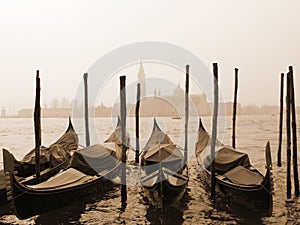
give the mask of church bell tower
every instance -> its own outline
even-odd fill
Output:
[[[141,60],[138,73],[138,83],[140,83],[141,91],[141,99],[146,97],[146,85],[145,74],[142,62]]]

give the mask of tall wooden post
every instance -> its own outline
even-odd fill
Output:
[[[211,153],[212,160],[211,167],[211,198],[214,199],[215,199],[216,192],[215,189],[216,182],[215,177],[215,148],[217,136],[217,127],[218,107],[218,64],[213,62],[214,85],[214,102],[213,121],[212,134]]]
[[[127,199],[126,180],[126,132],[126,76],[121,76],[120,79],[120,107],[121,123],[122,143],[122,165],[121,184],[121,198],[122,210],[125,210],[127,203]]]
[[[272,169],[272,159],[271,155],[270,142],[268,141],[266,146],[265,153],[266,164],[267,174],[269,174],[270,178],[271,179],[272,179],[271,171]],[[271,215],[273,210],[273,196],[270,192],[266,200],[268,200],[270,206],[268,211],[268,215]],[[273,180],[271,180],[269,185],[271,192],[273,191]]]
[[[139,116],[140,100],[140,83],[137,83],[137,99],[135,112],[136,124],[136,148],[135,159],[135,163],[139,163],[139,152],[140,148],[139,137]]]
[[[287,81],[286,100],[286,121],[287,139],[287,179],[286,183],[287,187],[287,198],[288,200],[291,199],[291,139],[290,114],[290,74],[288,71],[287,77]]]
[[[185,93],[185,137],[184,154],[184,165],[188,164],[187,163],[188,153],[188,128],[189,110],[189,65],[186,65],[186,76]]]
[[[235,83],[234,94],[233,111],[233,117],[232,138],[232,147],[235,148],[236,146],[235,139],[236,125],[236,121],[237,105],[237,100],[238,84],[238,68],[235,68]]]
[[[295,99],[294,82],[293,71],[293,67],[291,66],[289,66],[290,80],[290,93],[291,99],[290,97],[291,103],[292,123],[292,133],[293,133],[292,137],[293,159],[293,168],[294,180],[295,196],[298,197],[299,197],[299,181],[298,172],[297,153],[297,133],[296,118]]]
[[[87,82],[88,77],[88,73],[84,73],[84,104],[85,120],[85,127],[86,141],[86,145],[87,147],[90,146],[90,142],[89,127],[89,119],[88,110],[89,112],[88,105],[88,80]]]
[[[279,141],[278,145],[277,162],[277,166],[281,167],[281,155],[282,143],[282,139],[283,121],[283,107],[284,101],[283,103],[284,87],[284,73],[281,73],[281,77],[280,94],[280,111],[279,128]]]
[[[40,97],[40,89],[41,91],[40,83],[39,70],[37,70],[36,73],[36,96],[35,103],[34,116],[34,120],[35,140],[35,162],[36,178],[39,183],[40,181],[40,158],[41,138],[41,116]]]

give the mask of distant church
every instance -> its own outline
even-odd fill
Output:
[[[178,83],[176,88],[173,91],[173,95],[161,95],[160,89],[154,91],[154,96],[146,96],[146,78],[145,73],[142,62],[141,60],[139,67],[138,74],[138,83],[140,83],[141,91],[141,102],[140,115],[143,116],[170,116],[170,117],[179,115],[183,115],[184,111],[184,91],[181,87],[179,83]],[[190,100],[192,101],[192,105],[191,109],[196,109],[194,110],[190,110],[193,114],[198,115],[210,115],[210,108],[205,94],[200,95],[190,95]],[[135,108],[135,104],[128,104],[129,116],[134,116]]]
[[[141,99],[145,98],[146,96],[146,82],[144,69],[142,64],[142,60],[140,63],[138,74],[138,83],[140,84],[141,90]]]

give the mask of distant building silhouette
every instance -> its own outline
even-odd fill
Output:
[[[7,116],[6,114],[6,110],[4,106],[3,106],[1,110],[1,117],[3,118]]]
[[[139,67],[138,74],[138,82],[141,86],[141,97],[140,116],[145,117],[172,117],[183,116],[185,111],[184,106],[185,92],[178,82],[177,86],[174,89],[172,95],[162,95],[160,89],[155,88],[153,92],[153,96],[146,96],[146,85],[145,74],[142,62],[141,60]],[[45,104],[41,113],[43,117],[69,117],[67,116],[83,117],[83,104],[74,100],[70,102],[65,98],[62,99],[62,104],[58,104],[58,100],[54,99],[50,108]],[[189,96],[190,102],[189,107],[189,115],[204,116],[211,115],[213,108],[213,104],[207,102],[207,96],[203,93],[201,94],[192,94]],[[277,115],[279,111],[279,106],[258,106],[254,105],[242,106],[239,102],[237,105],[237,115]],[[118,102],[111,107],[105,106],[102,104],[98,106],[90,108],[90,117],[107,117],[119,115],[120,111]],[[220,102],[219,109],[219,115],[232,116],[233,102],[227,102],[223,104]],[[18,117],[27,118],[33,118],[33,108],[26,108],[18,111]],[[127,116],[135,116],[135,104],[129,102],[127,105]],[[1,112],[1,117],[7,117],[5,108],[3,106]],[[300,107],[295,110],[299,113]]]
[[[174,90],[172,95],[160,95],[160,90],[158,96],[156,90],[154,90],[154,95],[150,97],[147,97],[141,100],[140,112],[140,116],[144,117],[151,116],[161,117],[165,117],[184,116],[184,106],[185,108],[184,99],[184,92],[179,83]],[[195,94],[190,96],[190,101],[191,101],[189,113],[196,116],[210,115],[211,109],[210,111],[210,106],[207,102],[206,94]],[[128,116],[135,116],[135,104],[127,104]],[[114,106],[114,112],[119,112],[119,106],[117,102]]]
[[[141,99],[146,97],[146,85],[145,74],[142,62],[141,60],[138,73],[138,83],[140,83],[141,93]]]
[[[68,117],[72,115],[72,108],[42,108],[41,111],[41,116],[44,118],[52,118],[59,117],[64,118]],[[35,111],[31,108],[26,108],[18,111],[18,117],[25,118],[29,118],[33,117],[33,112]]]

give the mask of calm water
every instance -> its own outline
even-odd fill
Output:
[[[0,223],[9,224],[127,224],[300,224],[300,205],[298,200],[290,204],[285,203],[286,196],[285,191],[285,172],[286,168],[285,159],[285,141],[283,144],[282,167],[278,168],[276,164],[278,129],[278,116],[240,116],[237,123],[237,137],[236,144],[239,150],[248,153],[252,164],[263,173],[265,164],[264,149],[266,142],[270,140],[273,159],[273,171],[275,184],[274,207],[272,216],[262,217],[236,206],[218,201],[214,205],[209,199],[209,195],[205,190],[200,179],[197,163],[192,155],[189,163],[190,179],[186,194],[177,206],[171,209],[167,214],[163,214],[149,205],[143,195],[142,188],[138,186],[138,179],[136,178],[137,168],[133,166],[130,168],[128,181],[131,185],[128,189],[128,197],[127,206],[124,213],[121,209],[120,189],[117,185],[103,194],[99,193],[65,207],[25,220],[19,220],[13,215],[1,215]],[[33,125],[32,119],[0,119],[0,146],[9,150],[14,154],[16,158],[20,159],[34,146]],[[45,146],[55,141],[64,131],[68,123],[67,119],[42,119],[42,141]],[[162,129],[167,131],[173,141],[183,146],[183,120],[173,120],[169,118],[157,118]],[[111,132],[115,125],[111,118],[97,118],[94,123],[100,140],[104,140]],[[141,118],[141,147],[147,139],[152,129],[152,118]],[[220,137],[226,145],[231,143],[231,118],[223,118],[227,125],[226,129],[219,130]],[[198,124],[197,119],[191,119],[189,145],[191,153],[193,152]],[[127,127],[132,139],[131,145],[135,147],[134,138],[134,118],[129,118]],[[211,117],[204,117],[203,122],[209,131],[211,127]],[[75,129],[79,132],[81,143],[83,143],[82,128],[75,122]],[[300,121],[298,121],[298,147],[300,144]],[[129,157],[129,162],[135,157],[131,150]],[[0,157],[0,166],[2,169],[2,151]],[[95,136],[91,139],[96,141]]]

